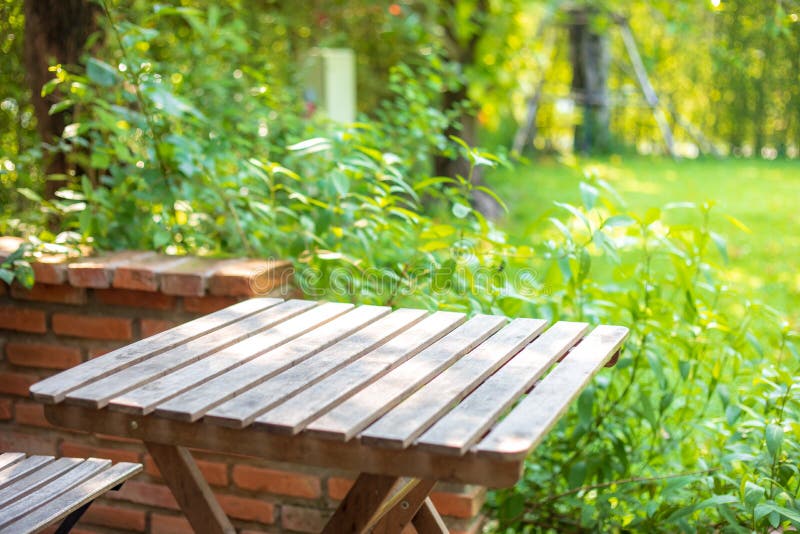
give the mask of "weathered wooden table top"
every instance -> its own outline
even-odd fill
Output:
[[[171,444],[249,454],[276,460],[394,475],[413,476],[497,486],[513,485],[519,475],[525,456],[534,448],[600,368],[619,350],[629,330],[616,326],[589,327],[586,323],[558,322],[548,328],[545,320],[479,315],[467,319],[465,314],[307,301],[256,297],[114,351],[32,385],[33,398],[46,403],[46,415],[54,424]]]

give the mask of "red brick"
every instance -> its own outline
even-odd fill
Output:
[[[106,458],[116,462],[132,462],[136,463],[140,462],[140,457],[139,452],[122,449],[112,449],[95,447],[79,443],[68,441],[64,441],[60,448],[62,456],[69,457],[87,457]]]
[[[227,464],[217,462],[213,462],[201,460],[195,460],[198,467],[207,482],[211,485],[225,487],[229,483],[227,471]],[[144,471],[151,476],[161,479],[161,475],[152,457],[149,454],[145,456],[144,465]]]
[[[209,293],[213,295],[240,296],[248,296],[265,295],[277,286],[290,284],[292,276],[292,265],[289,261],[259,260],[237,260],[223,264],[219,268],[210,278],[208,283]]]
[[[286,505],[281,506],[281,523],[284,528],[292,531],[301,532],[314,533],[321,532],[332,512],[327,512],[322,510]]]
[[[146,527],[146,515],[144,511],[127,509],[117,506],[110,506],[100,503],[93,503],[82,517],[81,522],[118,529],[129,530],[140,532],[144,532]]]
[[[152,514],[151,519],[150,534],[195,534],[188,520],[181,516],[171,516],[159,514]]]
[[[235,465],[233,471],[233,479],[236,485],[243,489],[254,491],[263,491],[278,494],[315,499],[321,496],[321,485],[318,477],[298,473],[261,468],[244,465]]]
[[[216,496],[220,505],[229,517],[246,521],[252,521],[266,524],[270,524],[274,522],[274,506],[270,503],[261,500],[230,495],[221,494]]]
[[[177,502],[168,487],[160,484],[142,482],[135,480],[128,480],[118,492],[110,492],[105,495],[113,500],[122,500],[139,504],[177,510],[179,509]]]
[[[43,311],[23,308],[16,306],[0,306],[0,329],[7,329],[33,333],[46,333],[45,313]]]
[[[66,369],[82,363],[81,349],[74,347],[54,344],[31,342],[8,342],[5,348],[6,357],[9,362],[15,365],[52,369]]]
[[[156,292],[159,288],[159,273],[164,270],[179,264],[190,258],[161,255],[153,253],[117,267],[114,274],[113,287],[127,289]]]
[[[50,284],[62,284],[66,282],[67,276],[67,258],[63,255],[48,255],[36,259],[31,265],[34,273],[34,277],[37,283]]]
[[[94,339],[123,340],[131,340],[133,336],[132,331],[132,320],[118,317],[87,316],[63,313],[55,313],[53,317],[52,327],[55,334]]]
[[[84,305],[87,301],[86,289],[73,287],[65,284],[59,285],[45,284],[36,282],[31,289],[27,289],[18,283],[14,283],[11,287],[11,296],[16,299],[22,300],[69,304],[76,305]]]
[[[39,377],[27,374],[6,372],[2,372],[0,375],[0,393],[15,395],[22,397],[29,397],[29,390],[30,386],[39,380]]]
[[[0,399],[0,421],[4,421],[12,419],[13,415],[12,410],[12,401],[9,399]]]
[[[15,407],[15,423],[17,424],[47,428],[54,428],[44,416],[44,405],[32,402],[18,402]]]
[[[161,293],[157,293],[124,289],[95,289],[94,294],[98,301],[106,305],[156,309],[167,310],[173,308],[175,301],[175,297]]]
[[[330,477],[327,481],[327,490],[329,498],[336,500],[342,500],[352,487],[354,483],[353,479],[338,477]]]
[[[205,294],[206,282],[208,277],[217,267],[223,263],[219,260],[213,260],[205,258],[192,258],[184,262],[164,270],[161,274],[160,279],[160,284],[162,292],[172,295],[189,296],[201,296]]]
[[[463,493],[441,492],[435,491],[430,494],[430,498],[440,514],[452,517],[465,518],[471,518],[477,515],[485,501],[485,490],[481,488],[475,488],[470,491]]]
[[[149,337],[170,329],[178,325],[179,323],[167,320],[143,318],[140,323],[141,327],[141,338]]]
[[[151,253],[132,251],[123,251],[96,257],[86,257],[70,264],[67,268],[67,276],[70,284],[76,287],[107,288],[111,286],[114,269],[119,266],[132,262],[139,258],[145,257]]]
[[[56,445],[57,437],[49,433],[45,434],[40,431],[35,434],[4,428],[0,435],[0,451],[23,451],[28,454],[51,455],[56,455]]]
[[[482,528],[485,517],[480,515],[472,519],[462,519],[446,517],[444,521],[450,534],[477,534],[482,531]]]
[[[89,349],[88,354],[89,358],[92,359],[103,355],[116,349],[120,347],[94,347]]]
[[[208,296],[206,297],[185,297],[183,301],[184,311],[205,314],[211,313],[234,304],[239,301],[231,297]]]

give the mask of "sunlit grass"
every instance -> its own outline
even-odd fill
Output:
[[[668,203],[686,201],[698,203],[714,202],[712,222],[715,230],[726,237],[730,249],[729,282],[740,290],[787,312],[797,321],[800,317],[800,164],[796,161],[732,160],[691,160],[675,161],[663,158],[624,157],[615,156],[601,160],[581,161],[582,168],[590,167],[615,187],[632,210],[643,213],[650,207],[661,207]],[[508,203],[510,212],[501,225],[517,239],[551,230],[548,217],[564,213],[553,205],[553,200],[580,203],[578,184],[581,179],[580,171],[551,159],[545,159],[511,169],[498,170],[487,177],[490,184]],[[750,233],[740,228],[725,215],[731,216],[745,225]]]

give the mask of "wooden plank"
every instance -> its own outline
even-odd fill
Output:
[[[48,482],[55,477],[67,471],[83,461],[82,459],[74,458],[59,458],[19,479],[0,490],[0,507],[15,499],[19,498],[37,489]]]
[[[365,443],[391,447],[404,448],[409,445],[428,427],[451,408],[454,404],[459,402],[513,356],[517,353],[546,327],[546,320],[522,319],[515,320],[407,398],[362,433],[360,437]]]
[[[162,444],[146,441],[145,445],[158,467],[161,474],[190,523],[195,531],[211,534],[234,534],[235,530],[226,516],[188,450],[183,447]]]
[[[317,303],[299,300],[290,300],[247,317],[239,321],[161,353],[157,358],[151,358],[125,368],[68,393],[65,398],[69,402],[99,408],[106,406],[111,399],[141,385],[165,375],[173,370],[198,360],[269,328],[315,306]]]
[[[362,473],[358,477],[355,483],[338,507],[323,529],[321,534],[360,533],[365,532],[377,513],[381,510],[381,505],[391,494],[399,479],[395,477]]]
[[[437,375],[462,356],[476,347],[503,326],[508,321],[504,316],[477,315],[432,346],[381,377],[371,381],[369,385],[308,425],[307,430],[317,435],[347,441],[410,395],[417,389]]]
[[[328,328],[332,319],[338,329],[343,329],[340,315],[354,308],[351,304],[333,303],[326,303],[280,323],[267,330],[247,338],[173,372],[149,382],[110,400],[109,405],[110,409],[142,414],[151,412],[157,404],[182,393],[197,385],[201,384],[230,369],[246,364],[245,368],[236,373],[245,377],[252,377],[252,363],[245,363],[257,357],[260,361],[266,358],[277,365],[275,353],[281,351],[297,337],[306,338],[303,334],[315,328],[330,335],[337,335]],[[290,358],[282,361],[288,366],[294,361]],[[380,308],[384,313],[388,313],[389,308]],[[371,310],[366,310],[361,314],[366,314]],[[351,321],[355,322],[359,319],[355,317]]]
[[[429,478],[450,482],[476,484],[493,487],[506,487],[514,484],[521,474],[523,462],[519,460],[496,460],[489,458],[479,458],[471,451],[462,456],[443,455],[421,450],[414,446],[401,450],[372,447],[353,439],[346,443],[315,437],[304,432],[295,436],[267,433],[251,425],[243,429],[235,429],[198,422],[187,422],[164,419],[154,414],[142,416],[106,410],[99,410],[62,403],[44,406],[46,419],[56,426],[133,439],[261,458],[266,460],[351,471],[381,473],[390,475]]]
[[[202,417],[208,410],[283,370],[308,358],[373,320],[389,312],[389,307],[362,306],[273,350],[261,354],[240,366],[228,370],[156,406],[156,411],[162,416],[174,419],[194,421]],[[213,359],[218,360],[218,354]]]
[[[411,521],[420,509],[437,481],[431,479],[417,480],[413,488],[403,495],[399,495],[390,502],[391,507],[374,525],[370,525],[371,529],[371,534],[400,534],[403,530]]]
[[[258,417],[254,423],[270,431],[280,433],[297,433],[309,422],[329,408],[337,404],[367,385],[376,378],[384,374],[426,348],[455,328],[465,320],[464,314],[449,312],[436,312],[376,349],[294,396],[282,404]]]
[[[588,323],[558,322],[519,353],[480,386],[460,404],[438,421],[418,439],[417,443],[421,448],[447,454],[464,454],[519,397],[532,386],[535,382],[556,360],[564,355],[588,330]]]
[[[405,331],[428,314],[422,310],[400,309],[360,330],[351,336],[308,359],[268,380],[245,391],[206,413],[206,421],[238,428],[249,425],[257,416],[293,395],[309,387],[382,344],[399,333]]]
[[[506,418],[493,428],[489,435],[476,446],[476,454],[497,458],[524,458],[531,449],[539,443],[545,434],[566,411],[571,403],[601,368],[620,348],[629,333],[627,328],[616,326],[598,326],[560,363],[535,387],[531,393],[516,406]]]
[[[229,325],[282,302],[282,299],[268,298],[247,300],[211,314],[183,324],[174,328],[108,353],[34,384],[30,389],[35,400],[47,403],[55,403],[63,401],[67,393],[106,376],[199,337]]]
[[[45,456],[35,455],[24,459],[12,465],[0,472],[0,488],[3,488],[21,478],[26,476],[54,460],[54,456]]]
[[[57,479],[20,499],[3,509],[0,519],[0,532],[5,532],[9,524],[28,514],[36,508],[42,506],[97,473],[107,469],[111,464],[111,460],[104,460],[91,458],[82,462]]]
[[[89,503],[109,490],[117,486],[142,470],[142,465],[122,462],[95,474],[78,485],[60,494],[43,506],[33,509],[29,513],[3,529],[0,534],[35,532],[65,517],[85,504]]]
[[[25,453],[17,452],[9,452],[0,454],[0,472],[7,467],[25,458]]]
[[[421,534],[448,534],[449,530],[433,504],[430,498],[426,498],[421,507],[413,519],[412,523],[415,529]]]

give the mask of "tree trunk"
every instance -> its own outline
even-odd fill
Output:
[[[51,115],[49,111],[51,106],[58,101],[54,94],[42,98],[41,87],[54,76],[48,69],[52,64],[71,65],[77,64],[89,36],[95,28],[96,6],[89,0],[24,0],[25,28],[24,59],[26,73],[26,78],[31,91],[32,102],[37,120],[37,129],[42,141],[49,144],[56,143],[69,119],[68,111]],[[68,171],[68,165],[64,153],[54,151],[43,164],[47,175],[57,174],[66,175]],[[56,191],[65,184],[64,180],[48,180],[45,189],[45,196],[52,199]]]
[[[583,111],[582,121],[576,125],[574,133],[574,151],[582,153],[608,152],[611,144],[610,127],[610,109],[607,84],[610,60],[609,44],[607,36],[596,33],[591,29],[590,22],[595,10],[589,8],[570,11],[571,20],[569,26],[570,58],[573,72],[572,91],[578,98]]]

